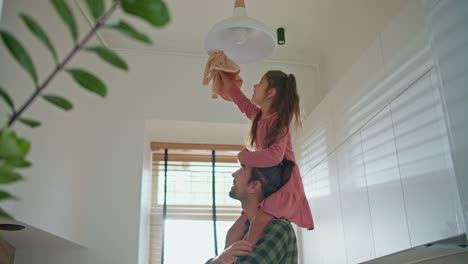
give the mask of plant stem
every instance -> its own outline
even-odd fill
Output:
[[[92,29],[85,36],[69,53],[61,63],[57,65],[42,84],[36,88],[34,92],[22,106],[18,111],[15,111],[8,122],[8,127],[11,127],[13,124],[20,116],[32,103],[37,97],[48,85],[61,70],[63,70],[66,65],[74,56],[77,52],[81,50],[86,43],[96,34],[97,30],[103,26],[108,18],[109,18],[116,9],[120,3],[120,1],[116,1],[106,13],[98,19]]]

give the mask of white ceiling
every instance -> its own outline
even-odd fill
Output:
[[[344,49],[350,54],[359,55],[377,35],[388,22],[401,8],[406,0],[255,0],[245,0],[246,8],[249,16],[263,22],[275,31],[279,27],[284,27],[286,34],[286,44],[277,48],[271,59],[280,61],[310,65],[323,64],[327,56],[336,51]],[[140,20],[124,17],[128,20],[132,20],[134,25],[150,35],[155,42],[153,46],[146,46],[124,38],[113,32],[107,31],[101,31],[101,40],[112,48],[119,49],[150,49],[156,52],[206,56],[203,46],[205,36],[214,24],[232,15],[234,0],[165,0],[171,12],[172,21],[165,28],[155,30]],[[84,0],[74,0],[84,9]],[[116,20],[121,14],[115,14],[110,20]]]

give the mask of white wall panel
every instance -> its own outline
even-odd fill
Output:
[[[343,234],[342,218],[340,207],[340,197],[338,181],[338,176],[336,170],[336,159],[334,153],[318,165],[308,174],[304,176],[305,191],[307,192],[311,209],[314,215],[315,227],[314,231],[308,231],[302,230],[303,251],[304,263],[331,264],[341,264],[346,263],[345,244]],[[308,182],[309,177],[314,179],[310,181],[313,185]]]
[[[453,198],[455,211],[456,211],[456,217],[458,232],[461,233],[466,232],[466,225],[465,227],[466,220],[463,215],[463,207],[461,201],[460,191],[458,184],[457,179],[454,168],[454,163],[452,154],[451,149],[449,135],[449,130],[447,124],[447,120],[444,113],[443,98],[441,94],[440,83],[438,75],[436,69],[433,69],[430,73],[431,81],[433,85],[433,92],[435,104],[434,107],[435,113],[434,115],[435,119],[439,120],[438,124],[439,130],[441,137],[440,139],[443,146],[443,157],[445,160],[446,168],[444,173],[447,175],[447,183],[450,187],[452,191],[451,193]]]
[[[376,257],[387,255],[410,247],[410,243],[407,225],[404,200],[399,171],[392,122],[389,107],[386,107],[361,130],[361,134],[366,177],[370,206],[374,239],[376,252]]]
[[[332,110],[336,137],[336,141],[338,145],[343,142],[365,124],[377,111],[372,103],[376,99],[371,92],[377,84],[381,82],[384,76],[383,64],[380,46],[380,41],[377,39],[364,53],[348,72],[342,78],[334,89],[330,93],[330,97],[333,97],[334,104]]]
[[[341,146],[337,150],[337,167],[339,178],[341,205],[346,248],[347,263],[357,263],[371,259],[375,257],[375,252],[368,196],[360,134],[358,133],[349,139]]]
[[[443,143],[443,136],[440,131],[440,117],[437,113],[433,87],[431,81],[430,74],[426,74],[417,82],[391,104],[392,117],[394,126],[397,151],[405,201],[406,206],[411,245],[415,246],[443,238],[454,236],[459,233],[456,217],[456,212],[452,189],[448,179],[449,175],[448,171],[450,167],[446,162]]]
[[[386,74],[393,73],[412,57],[416,54],[421,51],[421,47],[428,46],[428,35],[425,25],[424,10],[420,1],[407,1],[407,3],[397,16],[393,19],[381,34],[382,46],[382,52]]]
[[[441,89],[450,137],[451,148],[455,172],[460,193],[460,198],[463,208],[465,221],[468,225],[468,142],[467,138],[468,132],[468,91],[467,87],[468,79],[468,36],[467,32],[468,24],[468,1],[455,1],[442,0],[438,1],[426,1],[426,16],[431,34],[431,43],[436,60],[437,68],[440,79]]]
[[[381,49],[385,72],[385,80],[372,92],[376,93],[375,102],[381,105],[387,105],[398,96],[421,76],[431,69],[434,63],[432,54],[429,43],[429,37],[425,26],[424,13],[420,1],[407,1],[406,5],[400,12],[391,22],[380,35],[381,43]]]
[[[334,151],[336,145],[334,139],[334,131],[331,111],[333,97],[328,96],[323,100],[307,118],[304,122],[300,141],[300,146],[298,146],[300,150],[299,154],[300,168],[302,175],[304,175],[309,172],[319,163],[327,157],[330,153]]]
[[[311,114],[306,122],[302,148],[302,161],[307,171],[304,180],[316,222],[316,231],[304,232],[304,263],[335,263],[326,258],[332,247],[342,256],[342,246],[346,246],[345,257],[351,263],[357,263],[370,244],[375,247],[375,256],[383,256],[412,247],[461,234],[465,231],[460,201],[453,169],[454,161],[465,212],[467,207],[466,190],[466,143],[466,82],[463,74],[466,70],[466,28],[468,14],[465,1],[437,1],[428,1],[431,8],[427,13],[429,23],[432,27],[432,36],[428,33],[421,1],[407,1],[406,5],[365,52],[339,80],[324,100]],[[333,183],[317,176],[328,165],[336,154],[339,187],[340,211],[336,211],[333,188],[319,188]],[[321,244],[332,239],[323,234],[327,231],[336,239],[338,235],[336,230],[328,230],[337,222],[328,222],[330,216],[338,217],[338,213],[342,217],[341,224],[344,238],[341,244]],[[434,75],[434,59],[432,51],[438,55],[439,76]],[[361,140],[363,166],[358,161],[359,151],[358,134]],[[358,186],[364,181],[367,189],[367,199]],[[433,50],[429,45],[430,35],[433,39]],[[438,88],[440,82],[444,86],[441,94]],[[367,201],[369,209],[361,207]],[[330,141],[333,148],[325,147]],[[448,131],[452,137],[449,145]]]

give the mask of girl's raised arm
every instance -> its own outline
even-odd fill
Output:
[[[260,110],[260,108],[251,102],[242,92],[239,87],[238,87],[234,84],[233,83],[230,87],[229,94],[234,103],[235,103],[242,113],[243,113],[251,120],[253,120],[255,116]]]
[[[289,132],[278,138],[272,145],[267,148],[259,150],[253,151],[244,150],[238,153],[238,158],[240,163],[250,167],[269,167],[274,166],[278,164],[282,161],[285,156],[286,149],[290,135]]]

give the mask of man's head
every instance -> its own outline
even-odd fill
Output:
[[[271,194],[278,190],[289,180],[294,164],[292,161],[284,160],[279,164],[273,167],[261,168],[253,168],[243,165],[240,169],[233,173],[234,180],[233,181],[233,185],[229,194],[229,196],[242,202],[251,200],[253,201],[260,202]]]

